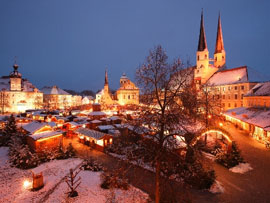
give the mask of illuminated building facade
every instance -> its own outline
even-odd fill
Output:
[[[201,88],[206,87],[211,89],[211,94],[219,99],[221,108],[224,111],[235,108],[244,106],[243,101],[244,95],[248,93],[256,84],[262,80],[261,78],[256,78],[256,74],[254,74],[250,68],[246,66],[229,69],[226,68],[226,52],[225,52],[223,39],[221,21],[220,15],[219,14],[218,22],[216,42],[214,55],[214,59],[209,59],[209,52],[207,46],[206,37],[204,27],[203,13],[202,12],[201,17],[200,31],[198,47],[196,57],[197,64],[194,70],[194,81],[198,90]]]
[[[72,107],[79,106],[83,103],[81,102],[82,98],[81,96],[73,96],[67,92],[56,86],[48,87],[46,86],[41,89],[44,95],[44,107],[47,109],[55,110],[56,109],[68,109]]]
[[[0,112],[3,113],[17,113],[24,112],[28,109],[38,109],[42,108],[43,102],[43,93],[38,90],[35,86],[26,79],[22,78],[22,74],[18,72],[18,65],[14,63],[13,69],[14,69],[10,74],[9,76],[4,76],[0,78]]]
[[[118,102],[121,105],[131,104],[135,104],[138,105],[139,103],[139,88],[132,82],[129,79],[124,73],[120,79],[120,88],[117,90],[116,95]]]
[[[95,102],[100,104],[104,106],[105,105],[113,105],[118,104],[120,105],[139,104],[139,89],[134,83],[130,81],[128,77],[127,77],[124,73],[120,79],[120,88],[116,91],[115,95],[111,94],[109,90],[108,78],[107,71],[105,73],[105,81],[104,88],[96,94],[96,98]]]

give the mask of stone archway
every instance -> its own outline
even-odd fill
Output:
[[[228,144],[227,149],[227,153],[230,153],[231,152],[233,140],[231,135],[230,134],[230,133],[223,129],[214,127],[210,127],[210,128],[202,130],[197,137],[193,139],[191,144],[192,146],[195,145],[200,138],[202,136],[209,133],[217,133],[226,139]]]

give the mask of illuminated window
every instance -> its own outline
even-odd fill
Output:
[[[227,88],[223,87],[223,91],[227,90],[225,89]]]

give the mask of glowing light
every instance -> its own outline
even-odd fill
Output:
[[[104,140],[97,140],[97,145],[104,146],[103,141]]]
[[[223,125],[223,123],[220,122],[219,125],[221,128]]]
[[[82,127],[85,128],[86,126],[84,123]]]
[[[232,141],[229,136],[218,130],[210,130],[202,134],[203,135],[209,133],[219,133],[223,135],[229,142],[233,142]],[[199,137],[198,138],[199,140]]]
[[[27,180],[26,179],[23,183],[23,187],[26,189],[29,189],[31,185],[31,182]]]
[[[208,115],[208,118],[211,119],[213,117],[210,115]]]
[[[59,136],[62,136],[62,134],[57,134],[59,135],[55,135],[50,137],[37,140],[37,142],[41,142],[49,139],[55,138]]]
[[[84,136],[79,136],[80,139],[84,139]]]

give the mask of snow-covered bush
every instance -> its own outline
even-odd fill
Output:
[[[6,123],[5,127],[1,133],[2,135],[0,141],[0,146],[8,146],[11,141],[11,138],[19,134],[18,133],[18,132],[16,124],[15,118],[12,114],[7,120],[7,125]]]
[[[40,163],[40,159],[39,158],[36,154],[31,152],[28,146],[28,145],[23,144],[20,138],[18,137],[12,137],[11,140],[9,149],[9,153],[10,161],[11,165],[18,168],[27,169],[35,167]]]
[[[104,169],[104,167],[96,160],[92,158],[88,158],[90,159],[85,160],[82,165],[81,168],[84,170],[88,170],[96,172],[101,171],[105,170]]]
[[[216,155],[216,161],[227,168],[231,168],[241,163],[244,163],[244,160],[242,156],[241,155],[240,151],[235,143],[233,141],[232,148],[232,149],[230,153],[225,152],[220,150]]]
[[[129,186],[127,179],[120,178],[117,174],[118,173],[103,172],[101,175],[101,181],[102,179],[101,188],[105,189],[116,188],[118,188],[123,190],[127,190]]]

